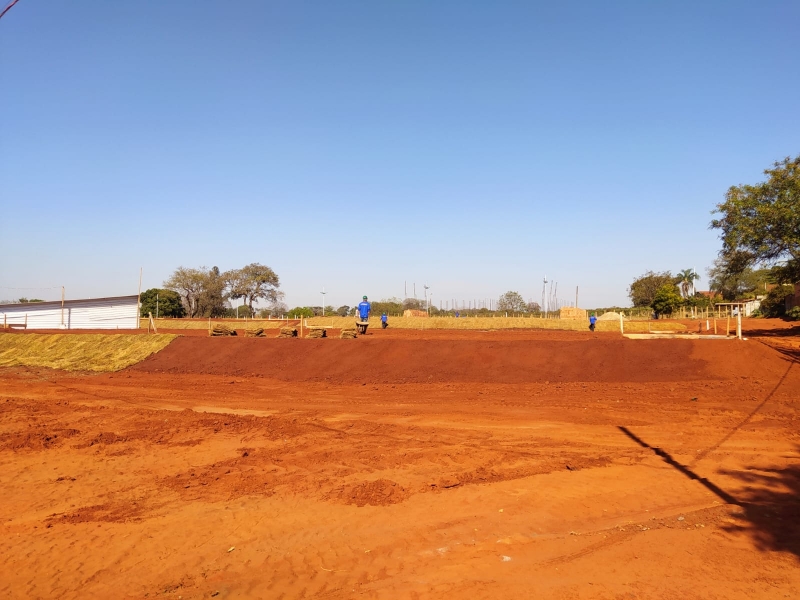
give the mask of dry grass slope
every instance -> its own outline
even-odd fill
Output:
[[[256,328],[261,328],[267,330],[272,329],[276,330],[286,325],[286,321],[276,320],[252,319],[245,320],[219,319],[212,319],[211,324],[223,324],[231,328],[240,330]],[[163,329],[173,330],[180,329],[208,329],[209,324],[208,319],[154,319],[157,329]],[[140,321],[140,328],[147,329],[149,320],[143,317]]]
[[[430,317],[395,317],[389,319],[389,326],[398,329],[443,329],[476,330],[515,329],[542,329],[555,330],[588,331],[588,320],[546,319],[523,317]],[[684,331],[686,326],[673,322],[635,322],[627,321],[625,325],[625,332],[672,331]],[[305,320],[308,326],[328,326],[336,328],[352,327],[355,321],[355,317],[316,317]],[[596,331],[619,331],[619,321],[598,321]],[[373,317],[370,323],[379,328],[379,318]]]
[[[22,366],[51,368],[72,371],[117,371],[139,362],[148,356],[163,349],[178,336],[170,334],[144,335],[58,334],[41,335],[37,334],[0,334],[0,367]]]

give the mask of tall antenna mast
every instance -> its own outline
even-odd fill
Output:
[[[545,274],[543,281],[542,302],[542,307],[541,307],[545,314],[547,313],[547,305],[545,300],[546,298],[546,286],[548,282]]]

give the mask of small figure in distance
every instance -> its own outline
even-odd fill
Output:
[[[386,314],[387,313],[383,313],[381,317],[381,327],[384,329],[388,327],[388,318]]]
[[[371,309],[371,306],[366,295],[364,295],[362,301],[358,306],[358,311],[360,319],[363,323],[368,321]]]
[[[597,319],[597,318],[593,312],[589,319],[590,325],[589,323],[589,327],[590,331],[594,332],[595,330],[595,326]]]
[[[459,311],[456,311],[455,314],[455,318],[459,318],[460,316],[460,315]]]

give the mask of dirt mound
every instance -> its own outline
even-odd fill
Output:
[[[365,505],[382,506],[401,502],[410,495],[404,488],[393,481],[385,479],[380,479],[373,481],[368,481],[347,485],[337,489],[329,497],[346,504],[353,504],[360,507]]]
[[[74,436],[80,433],[76,428],[60,429],[52,431],[42,428],[37,428],[32,431],[18,432],[12,432],[0,434],[0,450],[20,450],[25,449],[36,450],[40,450],[52,448],[60,446],[65,440]]]
[[[611,311],[603,314],[596,318],[599,321],[619,321],[621,314],[619,313]],[[627,320],[626,317],[622,316],[623,320]]]
[[[497,340],[482,341],[433,339],[413,340],[385,340],[364,338],[357,344],[344,343],[336,339],[287,345],[267,340],[192,337],[178,339],[164,350],[131,368],[136,371],[184,374],[212,374],[238,376],[257,376],[286,381],[344,383],[402,383],[481,382],[508,383],[597,381],[602,382],[632,382],[714,379],[722,372],[740,374],[754,373],[767,350],[760,343],[694,340],[630,340],[615,338],[587,338],[583,341],[546,339],[541,341]]]

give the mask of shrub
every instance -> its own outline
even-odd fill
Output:
[[[309,318],[314,317],[314,310],[310,307],[294,307],[296,308],[289,309],[286,314],[287,314],[289,318]]]
[[[677,286],[670,283],[662,286],[658,289],[652,302],[651,306],[658,316],[664,314],[668,315],[683,304],[683,299],[678,290]]]
[[[765,317],[781,317],[786,313],[785,306],[785,298],[793,294],[793,287],[789,285],[779,285],[769,291],[765,297],[761,302],[760,311]]]
[[[155,317],[180,318],[185,316],[186,312],[179,294],[171,290],[152,288],[141,293],[141,310],[140,317],[147,317],[150,312]]]

